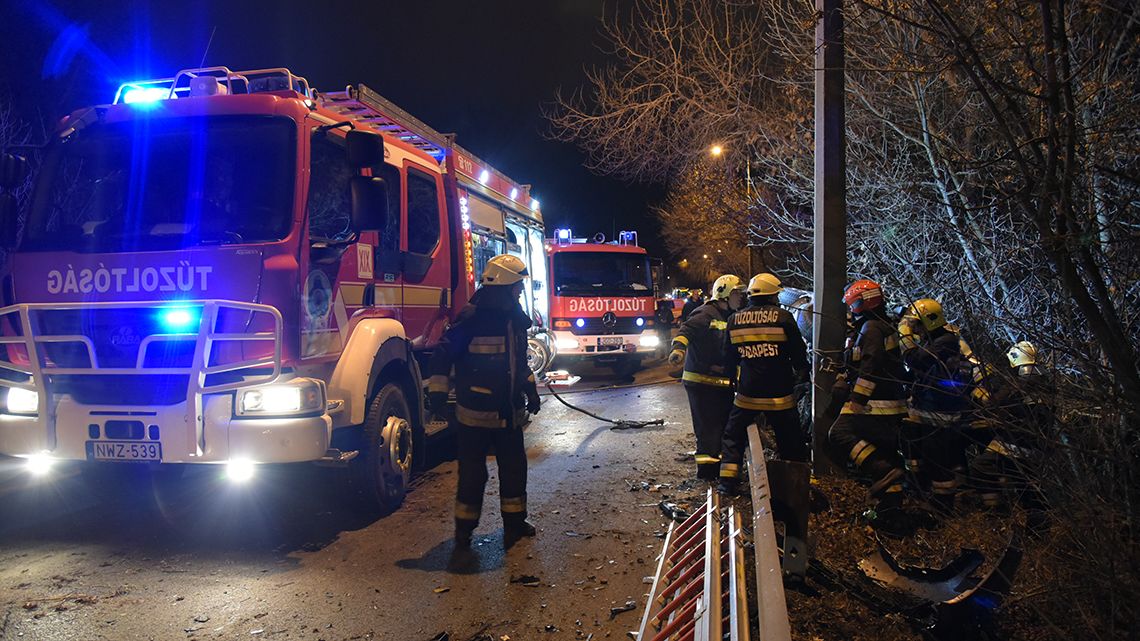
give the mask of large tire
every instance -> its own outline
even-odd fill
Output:
[[[363,427],[361,454],[352,462],[352,478],[362,499],[385,515],[401,506],[405,496],[415,456],[415,434],[414,417],[402,387],[393,383],[388,383],[381,388],[370,404]]]

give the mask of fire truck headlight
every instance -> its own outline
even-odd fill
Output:
[[[563,338],[556,341],[556,345],[557,349],[562,350],[570,350],[577,349],[579,345],[578,341],[574,339]]]
[[[255,468],[255,464],[251,461],[247,459],[232,459],[226,463],[226,475],[227,479],[236,483],[243,483],[249,481],[254,476]]]
[[[660,345],[660,338],[655,335],[644,335],[639,338],[639,346],[646,347],[655,348]]]
[[[39,395],[37,391],[20,388],[12,387],[7,389],[6,400],[4,406],[6,412],[12,414],[37,414],[39,403]]]
[[[34,476],[40,477],[45,476],[49,473],[54,463],[54,459],[50,455],[45,452],[41,452],[27,457],[26,462],[28,472]]]
[[[245,390],[241,392],[238,414],[245,416],[275,416],[299,414],[306,414],[323,410],[325,401],[324,389],[315,381],[310,379],[300,379],[293,382]]]

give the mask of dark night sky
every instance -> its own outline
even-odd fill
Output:
[[[213,28],[217,29],[204,63],[242,69],[284,66],[305,77],[318,89],[333,90],[364,82],[439,131],[459,133],[459,143],[519,182],[534,184],[533,194],[541,200],[548,230],[571,225],[579,236],[625,228],[639,229],[643,245],[660,255],[655,226],[647,206],[662,195],[659,187],[624,184],[583,169],[581,152],[573,145],[545,140],[540,105],[552,99],[556,87],[571,89],[584,83],[583,66],[605,63],[598,36],[603,0],[460,0],[260,2],[124,1],[3,0],[0,14],[0,101],[10,99],[16,111],[53,120],[82,105],[110,102],[119,83],[130,80],[171,75],[179,69],[198,66]]]

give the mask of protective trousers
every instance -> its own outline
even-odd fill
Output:
[[[699,384],[684,384],[688,397],[693,427],[696,438],[696,452],[697,478],[714,481],[718,478],[723,436],[730,412],[733,406],[734,393],[731,388]]]
[[[895,477],[901,477],[903,462],[898,452],[901,415],[840,414],[828,432],[832,459],[841,464],[849,460],[861,473],[869,477],[873,483],[886,478],[896,469]],[[873,488],[876,494],[898,493],[902,491],[901,483],[896,482]]]
[[[785,460],[807,462],[809,458],[809,453],[801,427],[798,410],[794,408],[782,410],[750,410],[733,405],[723,437],[720,477],[731,482],[739,478],[745,450],[748,445],[747,427],[751,424],[764,419],[774,431],[780,458]]]
[[[488,474],[486,458],[494,448],[499,474],[501,512],[505,527],[522,523],[527,518],[526,490],[527,478],[527,463],[523,432],[520,428],[480,428],[458,424],[457,436],[458,482],[455,510],[456,536],[469,536],[479,522]]]
[[[960,485],[959,477],[964,470],[965,443],[957,425],[951,422],[934,424],[915,420],[912,416],[903,420],[901,431],[903,450],[907,468],[919,486],[924,486],[927,480],[936,506],[943,509],[952,508]]]

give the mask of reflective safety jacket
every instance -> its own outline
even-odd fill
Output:
[[[537,394],[535,379],[526,360],[527,332],[532,323],[517,301],[502,301],[503,296],[484,288],[475,295],[456,321],[446,332],[433,354],[429,364],[429,394],[447,394],[449,374],[454,367],[457,421],[466,426],[488,428],[514,428],[516,412],[524,407],[527,394]]]
[[[852,346],[847,355],[847,381],[850,386],[848,400],[841,409],[841,414],[904,415],[908,413],[904,385],[906,375],[899,347],[899,337],[895,327],[883,317],[872,315],[857,321],[857,333]]]
[[[682,376],[683,384],[688,385],[698,384],[727,388],[731,385],[726,367],[726,344],[725,340],[729,311],[726,303],[713,301],[699,307],[685,320],[672,344],[672,349],[685,351],[684,370]]]
[[[743,409],[758,410],[782,410],[795,408],[794,385],[808,372],[806,345],[794,318],[788,311],[777,305],[765,304],[749,306],[730,315],[725,339],[726,363],[730,376],[737,379],[735,405]]]
[[[1000,436],[1000,441],[1021,446],[1037,447],[1052,430],[1055,419],[1053,400],[1054,391],[1045,376],[1036,365],[1024,365],[1010,370],[1012,377],[1001,382],[990,398],[985,414],[994,420]]]
[[[933,425],[948,425],[959,420],[962,412],[966,409],[971,382],[963,373],[961,364],[963,359],[958,336],[944,328],[937,328],[920,341],[916,335],[909,349],[904,350],[903,357],[913,379],[910,395],[909,417],[916,422]]]

